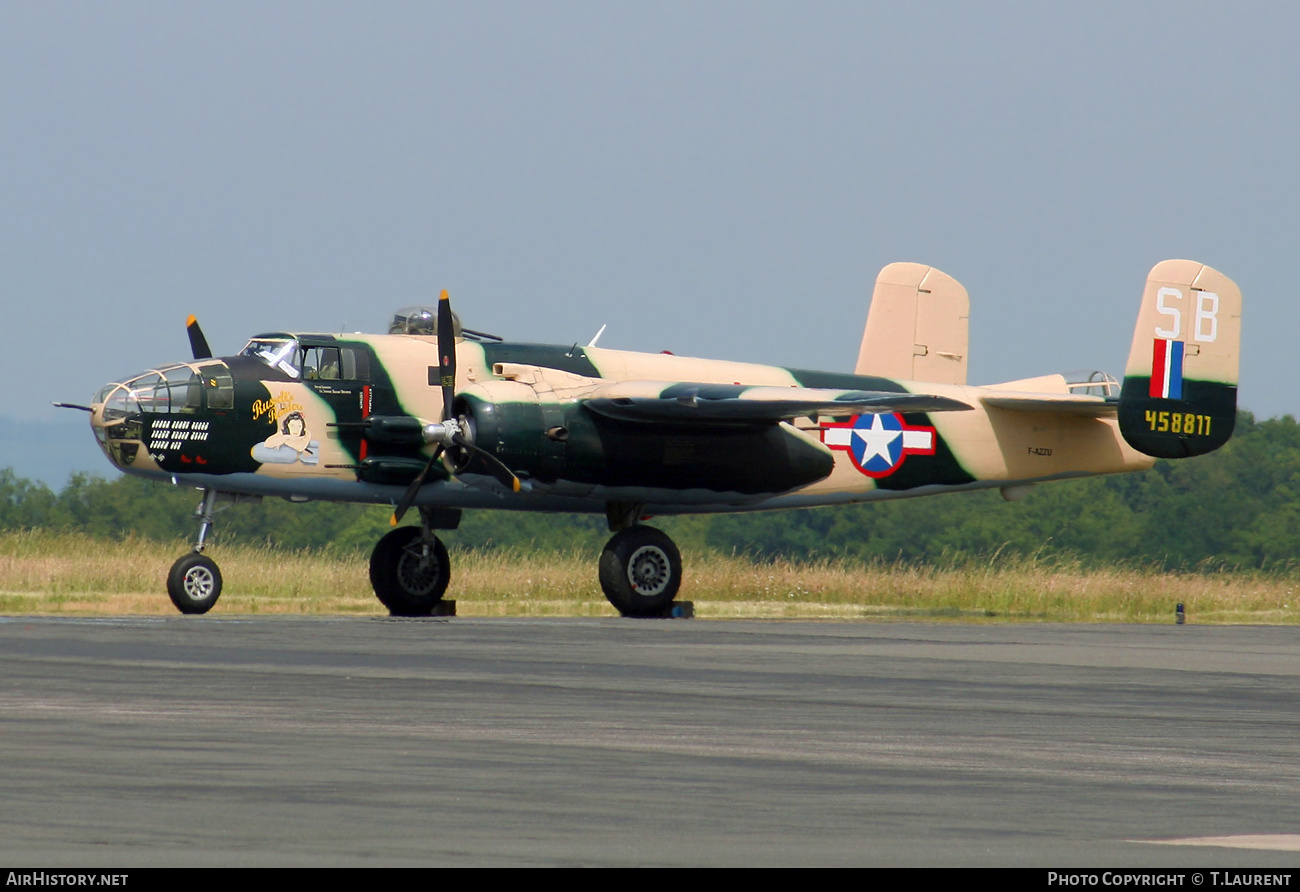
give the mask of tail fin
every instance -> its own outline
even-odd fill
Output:
[[[855,372],[860,375],[873,375],[915,381],[965,385],[967,378],[967,360],[969,301],[966,290],[955,279],[932,267],[914,263],[894,263],[884,267],[877,278]]]
[[[1162,458],[1181,458],[1207,453],[1222,446],[1231,436],[1235,422],[1240,342],[1241,294],[1234,282],[1214,269],[1193,261],[1169,260],[1155,265],[1147,280],[1119,400],[1118,417],[1123,438],[1139,452]]]

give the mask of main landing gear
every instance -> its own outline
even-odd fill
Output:
[[[377,597],[393,616],[408,617],[431,616],[437,609],[450,583],[450,565],[446,547],[433,531],[440,529],[455,529],[459,524],[461,513],[458,509],[420,508],[421,527],[398,527],[381,538],[372,552],[370,563],[370,580]]]
[[[670,538],[660,530],[639,524],[642,505],[611,503],[606,507],[609,526],[615,534],[606,545],[599,560],[599,580],[606,598],[623,616],[638,617],[665,616],[681,586],[682,564],[679,550]]]
[[[598,576],[605,597],[625,617],[655,617],[667,615],[682,581],[682,561],[678,548],[663,531],[639,524],[641,505],[611,503],[606,511],[613,535],[600,555]],[[447,549],[433,531],[458,527],[460,510],[420,508],[422,525],[395,528],[378,541],[370,558],[370,579],[377,597],[393,616],[410,617],[430,616],[437,611],[450,583],[450,566]],[[203,553],[219,502],[244,500],[236,496],[207,489],[194,513],[200,525],[194,550],[178,559],[169,570],[167,591],[176,608],[183,614],[206,614],[216,603],[222,591],[222,577],[216,562]]]
[[[608,512],[610,527],[616,531],[603,550],[599,563],[599,582],[608,600],[622,615],[632,617],[666,616],[680,587],[682,572],[681,554],[673,542],[663,531],[639,524],[640,505],[611,505]],[[433,530],[457,528],[460,511],[421,508],[421,527],[399,527],[386,534],[376,545],[370,560],[370,579],[376,595],[393,616],[412,617],[430,616],[437,610],[451,580],[447,549]]]
[[[393,616],[412,617],[431,615],[445,593],[450,581],[449,556],[444,545],[435,535],[420,528],[409,526],[396,528],[380,539],[372,553],[370,564],[370,579],[377,597]]]

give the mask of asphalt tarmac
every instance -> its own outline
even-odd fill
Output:
[[[412,620],[221,617],[90,619],[0,618],[0,863],[7,866],[292,865],[781,865],[1292,866],[1300,856],[1300,628],[1273,627],[882,624],[673,620]],[[1248,834],[1272,836],[1255,849],[1154,842]]]

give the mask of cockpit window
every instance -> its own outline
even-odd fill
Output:
[[[138,404],[131,398],[129,389],[123,385],[117,385],[105,398],[104,402],[103,417],[106,422],[114,421],[132,414],[137,414],[140,410]]]
[[[203,366],[198,369],[202,384],[207,390],[207,406],[211,409],[232,409],[234,405],[234,393],[233,380],[228,367],[223,362]]]
[[[241,350],[240,355],[255,358],[272,368],[276,368],[293,378],[300,378],[302,363],[301,350],[297,341],[293,339],[275,338],[254,338]]]
[[[340,346],[316,345],[302,347],[302,376],[304,380],[326,380],[359,381],[368,380],[368,365],[364,351],[357,347],[348,345]]]
[[[337,347],[319,346],[306,347],[303,368],[304,378],[308,380],[337,380],[343,377],[341,350]]]
[[[202,390],[199,378],[190,366],[176,365],[157,371],[148,373],[126,383],[126,393],[123,398],[127,411],[132,411],[132,403],[137,408],[133,410],[149,413],[193,413],[202,409]]]
[[[210,394],[206,402],[210,408],[233,407],[233,383],[227,366],[217,361],[198,370],[187,364],[174,364],[128,378],[121,382],[108,384],[95,395],[94,402],[104,403],[103,417],[106,422],[141,413],[166,414],[190,414],[202,411],[205,405],[204,392],[206,384]]]
[[[166,412],[170,409],[166,386],[159,372],[150,372],[128,383],[128,404],[134,403],[138,407],[136,411],[153,412]],[[161,408],[158,404],[161,399]]]
[[[162,371],[164,381],[159,390],[165,387],[169,397],[170,411],[174,413],[197,413],[203,408],[203,398],[201,382],[194,370],[187,366],[179,366]],[[160,408],[159,411],[168,411]]]

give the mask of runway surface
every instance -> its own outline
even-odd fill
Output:
[[[548,864],[1204,866],[1295,865],[1300,853],[1286,850],[1300,821],[1300,629],[1255,627],[885,624],[596,620],[426,620],[239,618],[214,616],[155,619],[0,619],[0,859],[9,866]],[[1137,842],[1246,834],[1265,839],[1262,850]]]

